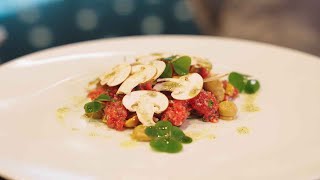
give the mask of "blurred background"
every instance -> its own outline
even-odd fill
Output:
[[[225,36],[266,42],[300,50],[320,56],[320,0],[314,0],[0,0],[0,63],[6,62],[17,57],[37,51],[60,45],[89,40],[122,36],[157,34],[187,34]]]

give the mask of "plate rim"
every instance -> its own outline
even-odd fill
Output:
[[[291,53],[308,57],[308,61],[314,60],[320,63],[320,56],[318,56],[299,50],[287,47],[269,43],[252,40],[238,38],[218,36],[200,35],[173,35],[169,34],[167,35],[142,35],[126,36],[118,37],[104,38],[91,40],[72,43],[53,47],[38,51],[18,57],[10,60],[1,64],[0,65],[0,70],[20,61],[30,61],[34,57],[40,56],[40,55],[44,56],[50,52],[61,51],[68,51],[63,49],[69,49],[78,46],[80,47],[86,45],[100,43],[104,42],[121,41],[131,40],[132,41],[136,40],[159,39],[164,39],[162,38],[171,39],[191,39],[189,40],[195,39],[212,40],[230,42],[243,43],[249,45],[259,46],[263,48],[267,48],[276,49],[284,52]],[[60,55],[52,57],[62,57]],[[117,51],[112,51],[115,52]]]

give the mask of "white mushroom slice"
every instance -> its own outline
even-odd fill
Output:
[[[151,126],[155,124],[153,117],[154,113],[160,114],[162,112],[168,107],[169,101],[167,97],[163,94],[159,92],[153,91],[143,90],[139,90],[141,91],[134,91],[129,94],[128,94],[123,98],[122,102],[126,109],[127,109],[132,112],[136,112],[139,120],[144,126]]]
[[[166,65],[163,61],[157,60],[151,60],[153,61],[145,62],[146,63],[139,62],[135,62],[131,64],[133,67],[133,68],[138,65],[144,65],[142,64],[150,65],[156,68],[157,71],[155,75],[152,79],[154,79],[154,80],[160,77],[160,76],[163,72],[165,69]],[[134,69],[132,71],[133,74],[133,71],[137,71]]]
[[[132,65],[131,71],[130,75],[131,75],[135,74],[139,72],[146,67],[143,67],[144,64],[134,64],[136,65]]]
[[[185,100],[190,99],[198,95],[200,92],[203,86],[203,78],[197,73],[193,73],[177,78],[170,78],[158,79],[158,82],[162,82],[155,85],[153,88],[158,91],[172,91],[171,95],[174,99],[181,100]]]
[[[156,61],[152,61],[148,63],[150,65],[156,68],[157,71],[154,77],[153,78],[154,80],[160,77],[160,76],[163,72],[165,70],[166,64],[162,61],[154,60]]]
[[[117,94],[127,94],[131,92],[133,88],[134,88],[141,83],[147,82],[148,81],[154,77],[156,73],[156,68],[150,65],[136,65],[132,67],[131,75],[122,83],[117,92]]]
[[[131,67],[130,64],[124,63],[125,64],[120,64],[115,66],[110,70],[103,75],[99,77],[100,81],[100,84],[103,85],[107,84],[109,86],[115,86],[120,84],[129,76],[131,71]]]

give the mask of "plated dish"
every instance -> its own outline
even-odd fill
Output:
[[[120,131],[127,129],[133,128],[132,139],[139,141],[150,141],[150,145],[154,150],[171,153],[175,153],[182,150],[182,144],[188,144],[192,142],[192,138],[188,136],[178,127],[182,125],[191,114],[205,122],[217,123],[218,119],[229,120],[233,120],[236,118],[238,109],[236,105],[233,101],[242,92],[250,94],[256,93],[260,87],[259,81],[252,79],[247,79],[251,76],[233,72],[222,75],[214,74],[212,70],[213,64],[208,60],[200,57],[159,53],[155,53],[141,57],[137,57],[133,63],[122,63],[112,67],[98,78],[89,84],[96,84],[95,88],[89,91],[87,96],[92,100],[84,105],[85,117],[99,120],[103,122],[110,128]]]

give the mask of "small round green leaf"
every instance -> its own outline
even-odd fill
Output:
[[[167,143],[167,147],[166,152],[171,153],[176,153],[181,151],[183,147],[181,143],[178,141],[174,139],[170,138],[171,139],[168,139]]]
[[[249,94],[253,94],[257,92],[260,88],[260,84],[258,80],[248,80],[245,87],[245,92]]]
[[[86,103],[84,106],[84,108],[86,113],[90,113],[97,112],[101,110],[103,106],[102,105],[100,102],[93,101],[93,102]]]
[[[173,72],[172,67],[170,63],[167,63],[165,69],[161,75],[160,74],[160,78],[171,78],[173,74]]]
[[[181,141],[181,142],[185,144],[189,144],[193,141],[191,137],[185,136],[184,136]]]
[[[184,132],[179,128],[175,126],[174,125],[171,129],[171,137],[175,139],[176,139],[176,140],[181,142],[182,140],[185,136]]]
[[[183,56],[177,59],[172,62],[173,66],[173,67],[175,71],[178,75],[185,75],[189,73],[189,71],[191,63],[191,58],[188,56]]]
[[[160,121],[156,123],[155,127],[157,130],[157,136],[160,137],[166,136],[170,136],[172,125],[169,121]]]
[[[172,127],[172,125],[170,121],[162,120],[160,121],[158,121],[155,126],[157,128],[168,127]]]
[[[157,151],[170,153],[174,153],[178,152],[182,150],[182,144],[180,143],[186,143],[184,144],[191,143],[192,139],[184,134],[184,133],[181,129],[177,127],[172,125],[171,122],[167,121],[158,121],[155,126],[149,127],[146,128],[145,133],[150,137],[152,137],[152,140],[150,141],[150,145],[153,149]]]
[[[145,134],[150,137],[153,138],[158,137],[158,131],[154,126],[150,126],[145,129]]]
[[[150,145],[154,150],[162,152],[175,153],[180,152],[182,149],[182,144],[178,141],[170,138],[162,137],[160,138],[158,138],[151,140]]]
[[[228,78],[229,82],[230,83],[240,91],[238,92],[242,92],[245,87],[245,81],[244,83],[245,79],[244,76],[242,74],[235,72],[231,72],[233,73],[230,73]]]
[[[98,96],[95,100],[96,101],[111,101],[111,97],[105,94],[102,94]]]

